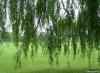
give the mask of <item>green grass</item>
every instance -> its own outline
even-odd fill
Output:
[[[23,55],[21,59],[22,63],[22,67],[19,69],[15,69],[15,63],[14,59],[15,53],[17,50],[14,46],[14,45],[10,43],[6,43],[5,45],[5,43],[1,46],[0,47],[0,73],[87,73],[85,72],[89,70],[88,62],[88,58],[86,56],[83,60],[82,57],[83,56],[77,55],[76,59],[73,59],[73,58],[72,54],[69,55],[69,59],[68,56],[64,56],[62,51],[59,57],[59,61],[61,63],[58,65],[56,65],[55,61],[52,66],[49,63],[48,57],[47,55],[43,55],[43,52],[40,50],[42,50],[40,46],[37,54],[38,55],[36,55],[32,58],[31,59],[30,54],[29,52],[28,57],[26,60]],[[100,68],[98,67],[100,67],[98,62],[97,59],[98,56],[97,55],[98,52],[94,50],[92,54],[92,58],[91,62],[92,68],[93,70],[97,70],[97,72]],[[69,67],[68,65],[69,62]]]

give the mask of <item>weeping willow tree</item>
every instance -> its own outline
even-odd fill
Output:
[[[1,12],[0,17],[0,38],[3,39],[4,39],[5,28],[6,18],[6,7],[7,1],[5,0],[1,0],[0,3],[0,14]]]
[[[0,28],[1,36],[2,40],[3,34],[6,28],[5,27],[7,12],[6,10],[8,9],[9,11],[10,20],[12,28],[12,34],[14,43],[18,50],[16,54],[15,59],[18,64],[21,64],[20,57],[21,59],[21,53],[23,52],[26,58],[29,48],[30,45],[31,47],[31,55],[32,57],[35,52],[33,51],[36,50],[37,47],[34,50],[33,46],[39,46],[38,45],[37,41],[39,40],[37,39],[38,35],[39,32],[36,31],[40,28],[44,28],[42,27],[47,26],[45,33],[46,34],[45,39],[46,37],[45,42],[43,40],[42,42],[46,43],[45,46],[50,63],[51,65],[53,62],[54,58],[56,58],[56,63],[59,64],[59,54],[61,51],[63,46],[64,50],[64,54],[70,53],[70,44],[72,45],[72,49],[74,58],[77,56],[75,55],[79,52],[77,48],[79,43],[80,49],[82,51],[79,51],[84,56],[86,56],[87,55],[85,54],[88,50],[88,58],[90,63],[92,54],[91,53],[93,49],[96,49],[100,52],[100,32],[99,15],[100,17],[99,10],[99,0],[1,0],[0,5]],[[22,36],[22,39],[23,40],[19,41],[20,37],[19,39],[20,32]],[[78,15],[76,18],[76,10],[78,10]],[[98,55],[98,57],[100,57],[100,53]],[[62,10],[64,13],[64,14],[61,12]],[[21,42],[21,46],[19,43]]]

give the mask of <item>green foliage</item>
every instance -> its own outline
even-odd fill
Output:
[[[0,3],[0,14],[1,12],[0,17],[0,38],[3,39],[4,39],[5,26],[6,18],[6,10],[7,0],[1,0]]]
[[[41,42],[46,43],[45,46],[47,52],[49,56],[50,61],[51,65],[55,57],[57,60],[57,64],[60,51],[62,46],[64,47],[64,53],[70,52],[69,49],[70,49],[69,47],[70,43],[72,46],[74,59],[76,57],[78,45],[81,51],[78,51],[84,55],[85,57],[85,52],[89,51],[89,60],[91,57],[91,53],[94,47],[95,48],[99,51],[100,49],[99,45],[100,41],[100,33],[99,14],[99,0],[77,0],[79,11],[77,19],[75,16],[75,8],[76,4],[74,0],[67,0],[64,4],[63,0],[54,0],[1,0],[0,5],[0,23],[1,37],[5,36],[4,35],[6,18],[5,20],[6,15],[7,17],[7,13],[6,9],[8,8],[10,12],[9,13],[12,30],[13,40],[16,47],[21,49],[22,49],[20,55],[23,51],[24,53],[24,54],[27,58],[28,49],[31,44],[32,49],[31,51],[31,55],[32,57],[34,52],[33,46],[36,46],[37,49],[37,40],[38,42],[37,36],[39,32],[37,32],[38,29],[43,27],[46,26],[48,27],[46,32],[45,33],[45,34],[48,35],[43,37],[47,40]],[[60,11],[63,9],[65,12],[65,16],[61,16],[61,15]],[[21,35],[22,40],[20,41],[20,37],[19,37],[22,32],[22,37]],[[21,42],[21,48],[19,47],[19,43]],[[20,59],[19,55],[15,57],[19,59]],[[7,7],[7,2],[9,5],[9,7]],[[36,21],[37,19],[37,23]],[[42,27],[41,25],[42,23]],[[51,23],[53,24],[50,24]]]
[[[16,47],[17,46],[18,48],[19,36],[19,27],[20,23],[19,16],[17,8],[18,8],[17,3],[18,3],[17,0],[13,1],[15,0],[11,0],[9,1],[10,11],[10,18],[12,26],[13,33],[12,31],[13,39]]]

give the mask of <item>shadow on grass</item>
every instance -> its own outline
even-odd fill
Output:
[[[78,70],[68,69],[70,70],[66,69],[61,70],[51,69],[45,69],[47,70],[43,70],[31,72],[32,73],[100,73],[100,70],[93,69],[89,70],[89,69],[80,70],[76,69]]]

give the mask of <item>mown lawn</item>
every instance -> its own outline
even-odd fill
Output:
[[[76,59],[73,59],[72,53],[71,55],[70,53],[69,58],[68,56],[64,56],[63,52],[63,50],[59,56],[59,62],[60,62],[58,66],[55,62],[54,62],[52,66],[49,63],[48,56],[43,54],[41,47],[39,47],[37,55],[36,55],[32,58],[30,57],[30,53],[27,55],[29,55],[27,59],[22,56],[22,67],[19,69],[15,69],[15,63],[14,59],[15,53],[17,50],[14,46],[13,44],[9,43],[5,43],[1,46],[0,47],[0,73],[91,73],[89,70],[90,69],[88,65],[88,59],[86,56],[83,60],[82,56],[78,55],[77,55]],[[92,66],[92,71],[93,71],[92,73],[100,73],[99,71],[100,67],[97,59],[98,56],[97,55],[98,52],[94,50],[92,54],[91,64]]]

